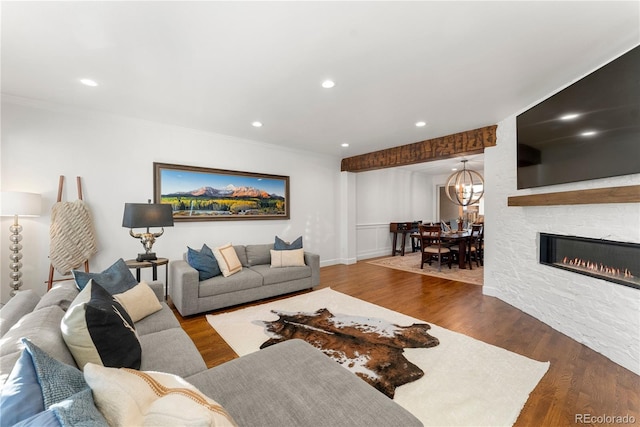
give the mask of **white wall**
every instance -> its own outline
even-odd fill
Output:
[[[640,204],[594,204],[567,206],[507,207],[507,196],[640,184],[640,175],[634,175],[553,186],[531,190],[516,191],[516,115],[498,123],[496,146],[485,150],[485,178],[487,189],[485,196],[485,261],[484,294],[497,297],[543,321],[555,329],[586,345],[636,373],[640,373],[640,290],[538,264],[538,233],[543,232],[640,243]]]
[[[348,172],[341,172],[340,181],[341,179],[340,210],[340,263],[349,265],[357,262],[356,215],[356,174]]]
[[[43,216],[23,219],[23,289],[33,289],[41,294],[45,292],[49,266],[48,260],[50,211],[56,200],[59,175],[66,176],[64,200],[76,200],[75,176],[82,176],[84,197],[92,213],[97,234],[99,252],[91,261],[91,271],[102,270],[119,258],[130,259],[143,250],[139,240],[129,237],[128,230],[121,227],[124,202],[144,202],[153,196],[153,162],[161,162],[290,176],[291,220],[175,223],[153,246],[159,256],[175,259],[181,258],[187,246],[200,247],[203,243],[220,244],[230,241],[239,244],[272,242],[275,235],[290,239],[303,235],[305,248],[320,255],[322,265],[334,264],[339,258],[339,229],[340,159],[277,147],[261,143],[134,119],[91,112],[85,112],[4,96],[2,105],[1,191],[25,191],[41,193],[43,197]],[[2,218],[0,237],[1,276],[0,297],[4,303],[8,298],[9,218]]]
[[[391,254],[392,236],[389,230],[389,222],[405,222],[417,220],[430,221],[435,218],[435,204],[434,187],[430,176],[420,173],[397,168],[386,169],[356,173],[356,236],[357,258],[362,259]]]

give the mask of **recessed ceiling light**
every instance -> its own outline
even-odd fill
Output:
[[[598,132],[594,131],[586,131],[579,134],[582,136],[592,136],[596,134]]]
[[[418,127],[422,127],[426,126],[426,122],[424,121],[419,121],[415,123],[415,126]]]
[[[254,121],[253,123],[252,121],[252,126],[258,128],[263,126],[262,122],[258,121]]]
[[[571,114],[566,114],[560,117],[561,120],[571,120],[576,118],[579,117],[579,114],[575,113],[569,113]]]
[[[335,86],[335,82],[331,80],[326,80],[322,82],[322,87],[327,89],[332,88]]]
[[[456,171],[459,169],[457,168],[452,168],[451,171]]]
[[[80,79],[80,82],[85,85],[87,86],[94,87],[98,86],[98,83],[91,79],[89,79],[83,78],[85,79]]]
[[[347,143],[342,143],[341,146],[342,147],[347,148],[345,147],[349,147],[349,144]]]

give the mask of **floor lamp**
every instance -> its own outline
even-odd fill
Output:
[[[41,212],[41,195],[39,194],[24,192],[1,192],[0,199],[1,204],[0,211],[0,216],[11,216],[15,219],[9,229],[11,233],[9,238],[11,242],[9,247],[11,251],[10,257],[10,275],[11,281],[10,285],[12,289],[10,294],[12,298],[19,290],[22,285],[21,259],[22,255],[20,252],[22,248],[21,242],[22,238],[20,234],[22,227],[18,222],[18,216],[29,217],[39,216]]]

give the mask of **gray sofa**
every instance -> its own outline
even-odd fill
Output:
[[[403,408],[305,342],[298,340],[287,341],[208,369],[194,344],[183,330],[169,307],[164,303],[162,282],[150,283],[163,308],[134,324],[142,346],[142,369],[178,374],[224,407],[239,426],[272,426],[277,427],[330,426],[418,426],[423,424]],[[60,321],[70,303],[78,292],[72,281],[61,283],[41,298],[32,291],[22,291],[0,310],[1,327],[0,350],[0,384],[4,384],[20,353],[19,338],[26,337],[56,359],[72,366],[76,365],[60,334]]]
[[[241,271],[228,277],[220,275],[200,282],[198,271],[188,264],[185,253],[183,260],[170,261],[169,296],[182,317],[288,293],[312,288],[320,283],[319,255],[307,252],[303,253],[306,266],[277,268],[271,268],[271,258],[270,251],[274,248],[274,244],[257,244],[253,245],[236,245],[234,248],[243,267]]]

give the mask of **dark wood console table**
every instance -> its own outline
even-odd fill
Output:
[[[418,231],[418,226],[419,222],[413,222],[394,222],[390,223],[390,232],[393,233],[392,250],[391,256],[395,256],[398,252],[403,257],[405,253],[406,240],[407,236]],[[397,249],[398,234],[402,235],[401,236],[401,248]],[[415,251],[415,244],[413,249]]]

